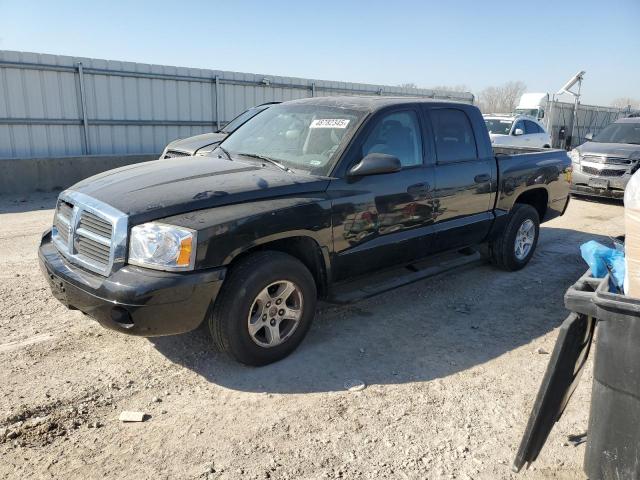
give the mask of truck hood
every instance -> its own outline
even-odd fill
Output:
[[[173,159],[157,160],[131,165],[108,171],[83,180],[70,188],[110,205],[129,215],[131,225],[179,214],[212,207],[256,200],[323,191],[328,187],[329,178],[287,171],[271,165],[263,166],[253,161],[229,160],[213,156],[198,157],[181,157]]]
[[[640,145],[632,144],[611,143],[587,142],[576,148],[583,155],[591,155],[589,154],[624,158],[628,158],[634,154],[640,157]]]
[[[172,141],[167,147],[168,150],[176,150],[193,155],[200,149],[206,146],[222,142],[229,134],[224,133],[207,133],[190,137],[183,139]]]

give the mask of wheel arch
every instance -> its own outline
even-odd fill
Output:
[[[514,204],[526,204],[535,208],[539,216],[540,222],[542,222],[547,212],[549,199],[549,194],[546,188],[542,187],[536,187],[522,192],[515,200]]]
[[[265,237],[257,240],[248,245],[240,247],[229,254],[223,264],[232,268],[237,261],[255,252],[272,250],[289,254],[303,263],[310,271],[315,281],[319,298],[328,296],[330,272],[330,263],[327,249],[322,247],[316,238],[306,230],[296,232],[289,232],[288,236],[274,235]]]

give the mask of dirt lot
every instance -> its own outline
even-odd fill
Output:
[[[264,368],[246,368],[213,351],[202,332],[156,339],[129,337],[106,330],[77,311],[67,311],[52,298],[38,268],[36,252],[40,234],[52,221],[53,193],[24,198],[0,198],[0,478],[336,478],[583,479],[581,464],[585,446],[567,446],[566,436],[586,431],[591,371],[590,365],[564,417],[556,426],[535,467],[517,476],[509,470],[549,356],[537,350],[552,351],[558,327],[567,314],[563,307],[563,292],[585,270],[577,246],[585,240],[623,234],[623,210],[620,205],[573,200],[566,215],[544,225],[536,255],[525,270],[508,274],[483,264],[407,286],[349,307],[323,306],[307,339],[290,358]],[[123,424],[117,420],[121,410],[141,410],[150,416],[144,423]],[[368,386],[360,392],[347,391],[344,384],[357,378]]]

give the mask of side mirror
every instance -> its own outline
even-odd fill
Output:
[[[516,130],[515,128],[514,134],[515,136],[519,136],[524,134],[524,132],[521,128],[517,128]]]
[[[396,156],[380,153],[369,153],[358,163],[353,166],[348,172],[348,176],[363,176],[397,172],[397,171],[401,170],[401,162]]]
[[[593,133],[588,133],[585,135],[585,139],[588,141],[592,141],[593,139]]]

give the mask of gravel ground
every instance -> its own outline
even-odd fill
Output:
[[[586,431],[592,369],[590,363],[568,408],[532,469],[517,475],[510,468],[547,362],[555,341],[557,329],[568,313],[563,306],[564,291],[586,270],[577,250],[580,242],[623,234],[623,208],[618,204],[573,200],[565,216],[544,225],[534,260],[521,272],[505,273],[487,265],[470,267],[413,284],[347,307],[322,306],[307,339],[292,356],[264,368],[245,368],[213,350],[203,332],[153,339],[130,337],[104,329],[77,311],[67,311],[52,298],[38,268],[36,251],[41,232],[51,224],[55,195],[41,194],[26,198],[0,197],[0,380],[0,478],[180,478],[249,479],[334,478],[581,479],[584,446],[567,446],[566,436]],[[122,423],[117,419],[122,410],[144,411],[148,418],[142,423]],[[363,391],[350,391],[344,386],[355,380],[367,384]]]

